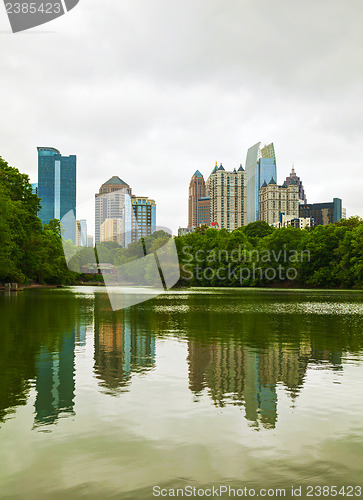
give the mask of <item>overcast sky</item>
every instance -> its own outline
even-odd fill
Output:
[[[80,0],[78,6],[57,20],[23,33],[11,34],[4,6],[0,4],[0,111],[0,155],[13,166],[30,175],[33,182],[37,180],[37,146],[56,146],[64,155],[77,154],[78,164],[78,217],[93,217],[94,194],[109,177],[117,174],[131,186],[134,194],[154,198],[157,204],[157,223],[174,229],[187,225],[187,204],[189,179],[198,168],[207,178],[217,160],[228,170],[245,163],[247,149],[258,141],[275,144],[279,184],[289,173],[293,162],[304,184],[308,202],[324,202],[340,196],[349,215],[363,215],[362,147],[363,143],[363,4],[361,0],[304,0],[193,0]]]

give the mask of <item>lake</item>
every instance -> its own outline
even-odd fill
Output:
[[[105,498],[142,499],[161,497],[162,489],[180,489],[178,495],[187,488],[233,488],[240,497],[243,487],[261,497],[261,490],[285,490],[284,498],[294,498],[301,486],[301,497],[334,495],[334,487],[338,488],[339,496],[357,496],[363,483],[363,292],[244,289],[199,289],[170,291],[147,302],[113,313],[103,287],[72,287],[61,289],[36,289],[0,295],[0,498],[49,499]]]

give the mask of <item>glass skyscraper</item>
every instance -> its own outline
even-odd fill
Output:
[[[41,200],[42,207],[39,213],[39,216],[43,224],[47,223],[53,218],[59,219],[62,223],[63,237],[65,240],[70,239],[76,244],[76,155],[64,156],[57,149],[48,147],[38,147],[38,195]]]
[[[259,142],[248,149],[246,160],[247,199],[247,224],[259,220],[259,190],[264,182],[269,183],[272,177],[276,182],[277,175],[276,172],[276,161],[273,143],[270,144],[261,148],[261,143]]]

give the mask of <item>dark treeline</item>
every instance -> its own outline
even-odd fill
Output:
[[[181,264],[182,283],[186,285],[199,286],[289,286],[340,288],[363,288],[363,220],[357,216],[333,224],[307,229],[287,228],[275,229],[262,221],[251,223],[232,232],[210,228],[198,228],[196,232],[175,239]]]
[[[33,193],[28,176],[11,167],[0,157],[0,281],[7,282],[27,283],[32,280],[40,283],[59,284],[66,284],[74,281],[75,275],[68,270],[65,260],[60,234],[60,222],[55,219],[43,226],[37,214],[41,206],[39,197]]]

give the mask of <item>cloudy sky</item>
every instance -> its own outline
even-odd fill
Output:
[[[187,224],[188,181],[197,168],[207,177],[217,160],[229,171],[245,161],[247,149],[258,141],[275,144],[279,183],[285,179],[293,163],[304,184],[309,202],[331,201],[333,197],[341,197],[349,215],[363,215],[363,175],[362,171],[363,121],[363,4],[361,0],[307,0],[303,2],[283,0],[183,0],[82,0],[72,11],[52,22],[24,33],[11,34],[4,6],[0,6],[0,111],[0,156],[37,181],[37,146],[54,146],[65,155],[76,154],[78,159],[78,217],[93,217],[94,194],[109,177],[117,174],[132,187],[134,194],[154,198],[157,203],[157,222],[174,230]]]

